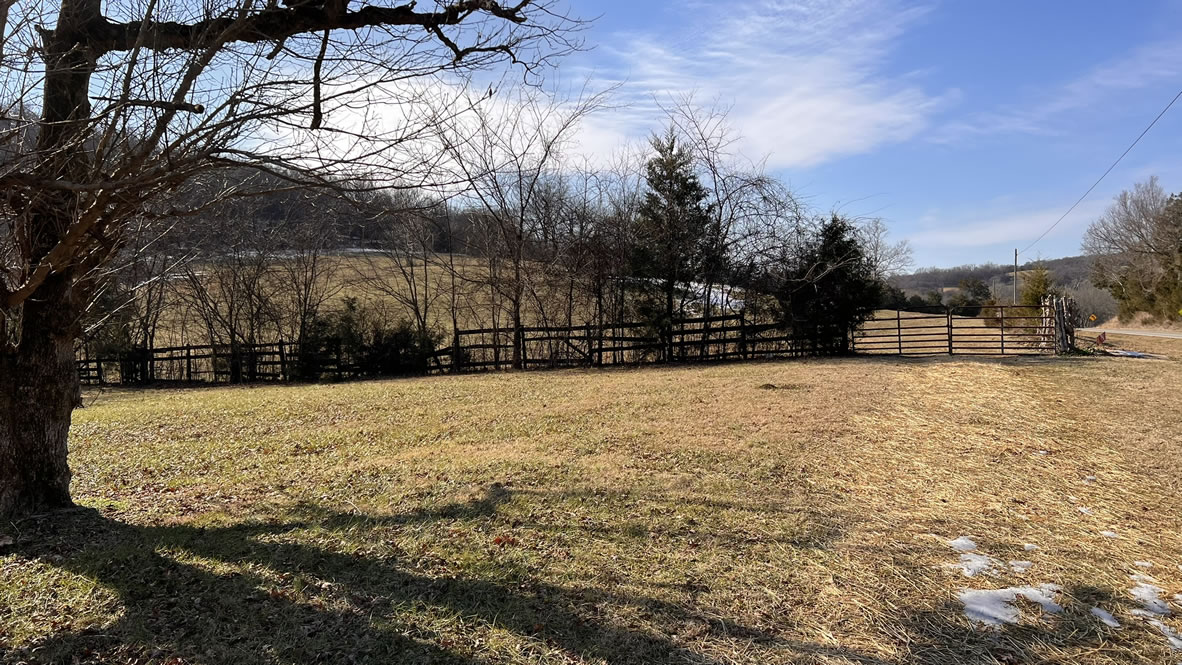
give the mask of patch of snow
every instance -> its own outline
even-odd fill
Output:
[[[1180,634],[1169,626],[1157,619],[1148,619],[1148,623],[1160,631],[1166,637],[1171,649],[1178,650],[1182,650],[1182,634]]]
[[[1129,591],[1133,597],[1141,604],[1145,612],[1149,612],[1155,615],[1167,615],[1171,612],[1166,601],[1159,596],[1165,591],[1162,587],[1149,583],[1153,579],[1139,574],[1131,576],[1139,584]]]
[[[1076,497],[1070,495],[1067,497],[1069,501],[1073,503],[1076,503],[1080,500]]]
[[[948,545],[955,550],[962,552],[969,552],[977,549],[976,543],[967,536],[962,536],[948,542]]]
[[[1024,544],[1023,549],[1028,552],[1035,551],[1040,549],[1038,545],[1027,543],[1029,544]]]
[[[1061,606],[1054,602],[1053,594],[1061,590],[1057,585],[1045,584],[1038,587],[1013,587],[994,590],[963,590],[956,596],[965,605],[964,612],[970,620],[999,628],[1003,624],[1016,624],[1019,619],[1019,608],[1014,604],[1019,596],[1039,605],[1043,611],[1050,613],[1058,613],[1062,611]]]
[[[1109,530],[1103,530],[1105,531],[1100,531],[1100,536],[1101,534],[1103,537],[1115,539],[1120,537],[1116,532]]]
[[[1078,507],[1079,512],[1080,512],[1085,515],[1089,515],[1089,516],[1094,514],[1092,510],[1092,509],[1085,507],[1082,506]]]
[[[962,553],[959,557],[959,564],[946,564],[946,567],[953,568],[959,568],[965,577],[973,577],[982,573],[994,574],[999,563],[998,561],[985,555],[968,553]]]
[[[1148,569],[1153,567],[1153,563],[1148,561],[1134,561],[1134,565],[1140,568]]]
[[[1098,607],[1093,607],[1091,610],[1091,614],[1096,617],[1107,626],[1111,628],[1120,628],[1120,623],[1114,618],[1112,614]]]
[[[1014,572],[1023,573],[1030,569],[1033,565],[1033,562],[1029,561],[1009,561],[1009,565]]]
[[[1157,617],[1161,615],[1159,615],[1147,610],[1146,609],[1136,609],[1130,610],[1130,614],[1141,618],[1152,619]]]

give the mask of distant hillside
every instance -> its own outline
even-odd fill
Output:
[[[997,288],[1012,285],[1013,267],[992,263],[977,265],[967,265],[948,268],[930,268],[892,278],[891,283],[907,292],[923,293],[957,287],[962,280],[972,278],[979,279],[993,287]],[[1019,266],[1019,270],[1023,272],[1041,265],[1049,270],[1055,283],[1062,286],[1069,286],[1089,279],[1092,259],[1084,255],[1057,259],[1027,262]]]

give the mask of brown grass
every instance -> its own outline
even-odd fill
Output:
[[[229,663],[246,662],[656,663],[1164,663],[1178,660],[1159,631],[1133,615],[1130,573],[1147,572],[1171,595],[1182,592],[1182,438],[1182,363],[1101,358],[879,359],[795,361],[625,371],[524,373],[343,384],[94,394],[74,419],[75,492],[91,511],[21,523],[14,548],[0,556],[0,639],[8,660]],[[1058,583],[1063,613],[1051,616],[1022,601],[1022,623],[996,631],[969,622],[955,596],[962,588],[991,588]],[[957,558],[945,542],[964,534],[1004,564],[996,575],[967,578],[945,566]],[[1106,629],[1088,613],[1094,605],[1113,611],[1125,627]],[[1035,563],[1024,575],[1004,567],[1013,558]]]
[[[1155,319],[1145,312],[1140,312],[1127,320],[1123,320],[1119,317],[1113,317],[1102,323],[1095,326],[1102,329],[1111,328],[1131,330],[1166,331],[1177,332],[1182,331],[1182,321],[1167,321]]]

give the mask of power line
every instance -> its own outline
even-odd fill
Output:
[[[1164,115],[1182,95],[1182,91],[1179,92],[1138,136],[1132,143],[1071,207],[1034,241],[1019,253],[1023,254],[1039,242],[1065,219],[1100,183],[1123,159]]]

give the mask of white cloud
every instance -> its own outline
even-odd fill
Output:
[[[905,77],[889,77],[883,70],[888,54],[906,29],[926,13],[926,8],[900,8],[889,2],[829,2],[754,0],[743,3],[694,4],[699,20],[683,34],[644,33],[623,35],[600,49],[609,62],[609,72],[594,72],[600,84],[619,84],[618,96],[627,107],[597,117],[594,135],[583,140],[585,150],[609,149],[595,143],[641,138],[661,125],[661,104],[691,93],[697,101],[730,107],[730,120],[745,138],[741,149],[751,159],[767,158],[770,167],[804,167],[911,138],[925,128],[932,113],[956,93],[932,95]]]

